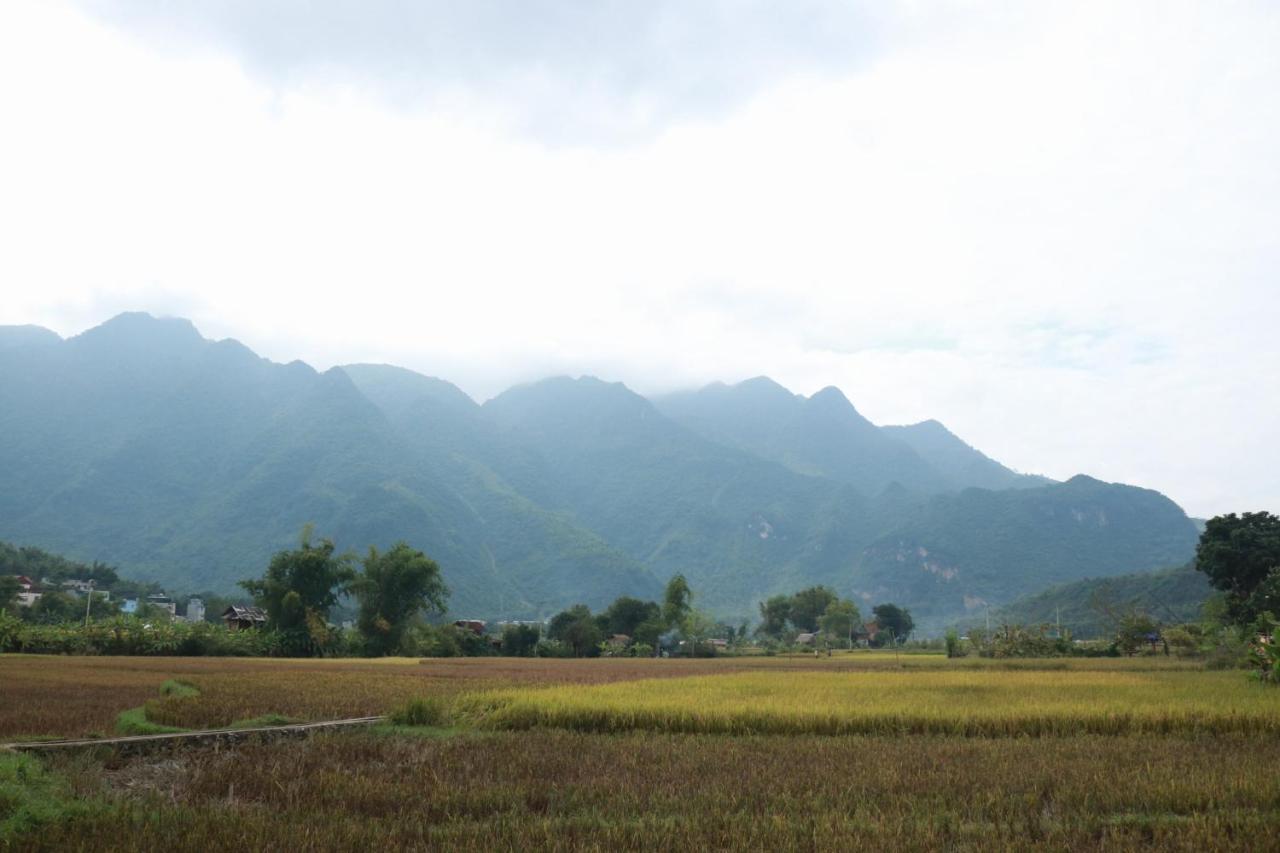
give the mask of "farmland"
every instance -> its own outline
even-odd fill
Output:
[[[1141,844],[1170,849],[1267,849],[1280,834],[1280,695],[1233,672],[1214,672],[1166,658],[1011,662],[855,653],[831,658],[730,658],[707,660],[242,660],[0,657],[0,731],[5,739],[111,732],[117,713],[138,706],[174,725],[196,728],[274,713],[299,720],[385,712],[414,697],[435,697],[449,715],[437,728],[380,727],[295,741],[254,742],[228,750],[197,749],[125,758],[109,754],[0,759],[0,836],[21,849],[346,849],[376,845],[460,847],[804,849],[898,845],[909,849],[1126,848]],[[196,689],[161,696],[160,685],[174,678]]]

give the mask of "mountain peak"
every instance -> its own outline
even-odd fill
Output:
[[[0,349],[13,349],[30,346],[42,346],[59,343],[63,340],[56,332],[37,325],[0,325]]]
[[[156,317],[146,312],[124,312],[70,339],[79,345],[94,345],[125,346],[131,348],[146,348],[154,352],[154,347],[188,347],[204,343],[204,339],[190,320],[176,317]]]

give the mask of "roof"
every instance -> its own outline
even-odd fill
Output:
[[[222,614],[222,618],[225,620],[229,619],[237,621],[263,622],[267,622],[267,616],[265,612],[262,608],[254,606],[250,606],[230,605]]]

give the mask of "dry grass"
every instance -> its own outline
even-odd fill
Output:
[[[614,681],[757,669],[843,667],[853,665],[847,660],[736,658],[701,660],[605,659],[579,660],[491,658],[418,659],[296,659],[77,657],[0,655],[0,737],[81,736],[110,733],[118,713],[151,701],[148,710],[155,722],[188,728],[223,726],[239,720],[273,714],[309,720],[378,714],[419,695],[451,695],[485,688],[556,684],[596,684]],[[200,699],[156,698],[161,685],[168,679],[183,679],[200,689]],[[855,664],[872,667],[892,665],[876,655]]]
[[[372,735],[325,736],[303,743],[279,743],[130,763],[98,772],[75,766],[82,794],[107,798],[108,807],[25,838],[31,849],[209,850],[484,849],[941,849],[1269,849],[1280,843],[1280,740],[1238,737],[1097,736],[1045,739],[757,737],[678,735],[598,736],[555,730],[427,740]]]

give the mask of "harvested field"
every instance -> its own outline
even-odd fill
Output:
[[[58,849],[92,840],[101,849],[488,849],[835,849],[839,848],[972,849],[1131,849],[1138,846],[1172,849],[1266,849],[1280,836],[1280,741],[1242,738],[1104,737],[1030,739],[645,735],[603,736],[543,730],[435,740],[363,734],[248,747],[233,753],[195,753],[157,762],[135,761],[93,771],[74,764],[82,794],[101,804],[81,818],[48,828],[30,842],[32,849]]]

